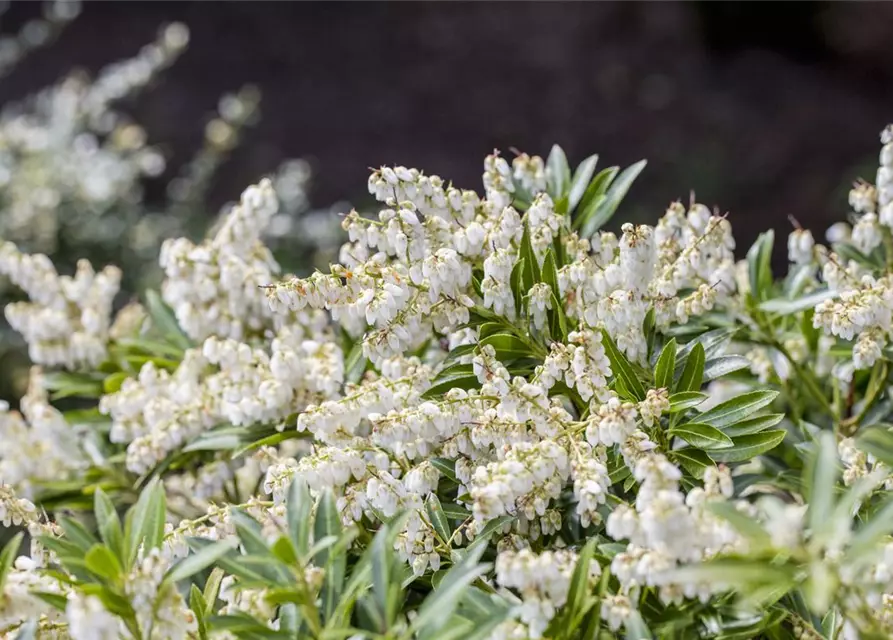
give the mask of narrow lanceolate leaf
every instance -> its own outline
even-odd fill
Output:
[[[205,613],[207,606],[202,593],[194,583],[190,588],[190,592],[189,605],[195,616],[197,629],[200,640],[207,640],[208,637],[206,616]]]
[[[708,398],[708,394],[694,391],[677,392],[669,396],[670,408],[670,413],[677,413],[696,406],[702,403]]]
[[[598,155],[592,155],[582,161],[574,173],[568,195],[568,211],[573,212],[582,199],[589,185],[596,168],[598,160]]]
[[[782,442],[786,434],[785,430],[772,430],[750,435],[733,438],[733,446],[729,448],[710,452],[711,458],[718,462],[735,462],[746,461],[773,449]]]
[[[179,326],[172,311],[162,300],[159,294],[153,290],[148,290],[146,294],[147,309],[152,322],[153,327],[165,338],[175,345],[183,349],[186,349],[192,346],[191,342]]]
[[[547,190],[552,199],[557,202],[566,194],[570,186],[570,167],[565,153],[561,147],[556,144],[552,148],[546,162]]]
[[[742,536],[746,538],[752,549],[757,550],[771,545],[771,537],[755,519],[736,508],[735,504],[725,501],[712,501],[707,504],[708,509],[731,524]]]
[[[176,565],[168,573],[165,579],[176,582],[189,578],[207,568],[235,548],[238,544],[238,540],[234,538],[228,538],[207,546],[188,556]]]
[[[164,489],[157,477],[151,480],[143,490],[137,502],[128,513],[125,522],[125,542],[127,550],[127,565],[131,566],[142,543],[147,551],[160,546],[163,540],[166,506]]]
[[[880,540],[886,538],[893,529],[893,499],[886,501],[883,506],[872,515],[868,522],[858,529],[853,536],[848,553],[843,561],[856,560],[875,551]]]
[[[531,347],[518,337],[512,334],[506,333],[497,333],[482,339],[479,344],[482,346],[488,345],[493,346],[497,356],[500,360],[506,360],[532,356]]]
[[[736,371],[746,369],[750,367],[750,361],[743,356],[735,355],[721,356],[707,360],[704,365],[703,379],[703,383],[709,382],[718,379]]]
[[[464,389],[471,389],[479,387],[480,383],[477,377],[473,374],[458,374],[442,378],[438,378],[434,383],[422,396],[425,399],[437,398],[453,388]]]
[[[419,609],[417,617],[412,621],[412,629],[417,630],[424,630],[426,635],[433,633],[442,628],[455,610],[466,588],[476,579],[487,571],[491,565],[479,564],[479,559],[486,547],[482,546],[475,549],[469,547],[468,553],[461,563],[454,566],[449,570],[437,589],[429,593]]]
[[[433,493],[429,495],[426,504],[426,510],[432,525],[435,531],[440,538],[442,542],[447,543],[451,537],[451,533],[448,520],[437,495]]]
[[[333,493],[329,490],[325,490],[320,496],[317,503],[317,508],[314,523],[314,540],[321,540],[328,536],[340,536],[342,529],[340,518]],[[329,549],[324,549],[318,553],[313,562],[318,566],[323,566],[329,555]]]
[[[603,330],[603,343],[607,357],[609,358],[614,375],[622,380],[625,387],[635,398],[641,401],[645,399],[645,391],[643,386],[631,365],[627,359],[620,351],[609,334]]]
[[[766,390],[760,390],[746,393],[722,403],[698,416],[698,422],[709,424],[715,427],[720,428],[739,422],[751,416],[757,411],[770,404],[778,395],[778,391]]]
[[[672,338],[664,347],[661,352],[655,367],[654,373],[655,387],[659,389],[664,388],[671,389],[674,376],[677,345],[675,338]]]
[[[313,505],[313,501],[310,496],[310,489],[303,478],[296,477],[292,482],[288,490],[288,500],[286,504],[286,519],[288,523],[288,531],[292,542],[299,557],[303,558],[310,547],[310,509]]]
[[[701,344],[704,349],[705,356],[705,360],[709,360],[722,355],[736,332],[736,329],[722,328],[704,332],[682,346],[677,351],[675,376],[679,376],[689,356],[697,344]]]
[[[598,539],[593,537],[587,543],[580,552],[572,576],[567,601],[564,612],[563,626],[568,627],[582,609],[584,601],[589,589],[590,568],[594,552]]]
[[[715,466],[714,462],[704,451],[690,447],[669,452],[669,456],[672,461],[683,468],[690,474],[696,478],[702,479],[707,468]]]
[[[729,436],[734,438],[739,436],[748,435],[761,432],[778,425],[784,418],[785,414],[779,413],[774,414],[768,414],[743,420],[723,428],[723,432]]]
[[[870,427],[864,428],[858,433],[855,442],[857,448],[864,452],[874,456],[878,460],[889,466],[893,466],[893,426],[885,423],[878,423]]]
[[[581,200],[573,222],[573,229],[579,230],[580,236],[585,238],[593,235],[605,222],[594,217],[606,197],[605,193],[619,171],[619,167],[613,166],[602,170],[592,179]]]
[[[525,292],[529,291],[532,286],[541,281],[541,271],[536,254],[533,249],[531,242],[529,224],[525,223],[520,248],[520,255],[524,260],[524,271],[522,277],[522,281]]]
[[[597,205],[582,234],[585,237],[597,230],[609,221],[616,211],[632,184],[647,164],[647,160],[642,160],[623,170],[612,182],[605,193],[604,197]],[[590,234],[584,233],[591,229]]]
[[[10,539],[0,552],[0,592],[1,594],[6,579],[9,573],[20,548],[24,535],[21,531]]]
[[[558,276],[554,251],[550,247],[546,252],[543,263],[542,270],[542,281],[550,286],[557,300],[561,300],[561,294],[558,281]]]
[[[727,435],[710,425],[698,423],[688,423],[669,430],[668,435],[680,438],[689,444],[699,449],[710,450],[729,448],[733,446],[733,441]]]
[[[771,264],[771,257],[774,240],[774,231],[770,230],[761,234],[747,253],[748,272],[751,294],[755,300],[765,300],[769,295],[772,282]]]
[[[100,536],[104,543],[109,546],[119,559],[123,560],[123,534],[121,524],[112,501],[102,489],[98,488],[94,495],[94,512]]]
[[[839,473],[837,444],[834,435],[828,432],[823,432],[818,438],[814,455],[810,456],[805,475],[806,485],[805,492],[808,503],[808,521],[811,530],[815,531],[830,518],[834,503],[834,494]]]
[[[804,310],[813,308],[820,303],[826,300],[836,298],[839,294],[839,292],[824,289],[800,296],[793,299],[779,298],[768,300],[758,305],[761,310],[781,315],[790,315]]]
[[[696,391],[700,389],[702,384],[705,360],[705,353],[703,345],[698,343],[693,348],[685,363],[684,368],[675,388],[677,392],[692,391]]]

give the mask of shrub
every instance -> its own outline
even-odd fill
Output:
[[[385,166],[370,175],[369,190],[384,207],[375,218],[351,212],[342,223],[350,238],[330,271],[301,278],[285,275],[259,237],[279,207],[269,180],[250,188],[207,241],[167,240],[160,253],[164,285],[111,317],[118,272],[81,266],[75,277],[59,276],[47,258],[3,246],[0,267],[31,299],[7,308],[7,318],[28,340],[35,368],[21,411],[3,414],[0,507],[3,522],[30,534],[30,553],[19,557],[22,535],[13,538],[0,558],[0,627],[11,637],[134,638],[556,638],[884,638],[891,634],[893,504],[888,497],[893,459],[888,340],[893,309],[889,270],[893,255],[893,144],[886,130],[877,187],[861,183],[852,190],[855,226],[835,225],[825,247],[799,227],[789,237],[790,272],[777,280],[769,269],[774,233],[766,232],[737,263],[730,221],[699,203],[673,203],[655,226],[623,224],[619,236],[604,230],[645,163],[596,171],[596,155],[572,170],[558,146],[546,160],[521,154],[510,163],[494,152],[484,163],[484,197],[413,169]]]

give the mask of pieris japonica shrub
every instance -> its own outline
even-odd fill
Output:
[[[596,155],[571,170],[560,147],[543,158],[487,156],[481,194],[405,167],[383,167],[370,175],[369,191],[382,205],[377,215],[348,214],[342,222],[349,239],[332,268],[303,278],[286,275],[260,237],[281,206],[270,180],[249,188],[207,240],[167,239],[160,251],[161,289],[114,313],[119,271],[82,264],[74,276],[59,275],[49,259],[4,244],[0,268],[30,299],[7,307],[7,316],[28,342],[35,367],[20,409],[0,415],[0,520],[18,533],[0,554],[0,631],[4,637],[155,640],[194,638],[430,639],[773,638],[888,638],[893,632],[893,438],[889,339],[893,309],[893,130],[887,129],[876,185],[856,184],[850,223],[833,226],[824,246],[798,226],[789,237],[790,270],[777,279],[769,268],[774,234],[767,231],[737,262],[730,221],[699,203],[672,203],[655,226],[623,224],[618,234],[604,230],[645,163],[596,171]]]

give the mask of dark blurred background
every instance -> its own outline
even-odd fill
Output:
[[[601,165],[628,164],[643,157],[651,162],[628,199],[626,217],[654,220],[670,201],[696,190],[699,200],[730,212],[741,249],[768,225],[787,233],[789,213],[818,232],[845,215],[848,185],[859,175],[873,181],[881,128],[893,118],[893,3],[556,3],[302,3],[246,2],[86,2],[81,16],[49,48],[34,53],[0,84],[0,102],[16,99],[57,80],[75,65],[93,71],[112,61],[133,55],[165,21],[185,21],[192,33],[189,51],[129,108],[146,127],[151,140],[172,152],[174,169],[202,143],[202,125],[221,94],[252,81],[263,91],[262,120],[219,174],[213,193],[217,203],[226,201],[286,157],[303,156],[312,162],[314,173],[311,201],[318,206],[344,199],[363,204],[368,167],[392,162],[417,167],[479,190],[482,159],[491,149],[512,147],[546,156],[553,141],[562,144],[573,163],[596,151]],[[39,13],[38,3],[14,4],[3,20],[4,31]]]

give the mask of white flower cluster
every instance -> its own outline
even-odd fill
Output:
[[[60,276],[47,256],[40,254],[29,255],[19,252],[15,245],[7,242],[0,246],[0,274],[6,275],[29,296],[31,302],[19,302],[6,305],[6,317],[12,327],[23,336],[28,344],[30,358],[36,364],[70,368],[95,368],[106,358],[112,303],[119,289],[121,273],[118,268],[109,266],[97,274],[87,260],[80,260],[75,276]]]
[[[233,208],[214,237],[198,245],[185,238],[167,240],[161,248],[160,263],[165,273],[162,296],[175,312],[179,324],[189,337],[198,342],[212,336],[242,340],[285,324],[282,316],[273,316],[266,302],[262,287],[270,283],[279,272],[279,266],[259,238],[278,208],[278,201],[270,180],[264,180],[259,185],[246,188],[239,204]]]
[[[493,154],[485,162],[486,199],[481,200],[472,192],[443,187],[442,179],[402,167],[380,169],[370,177],[370,192],[387,206],[374,221],[352,213],[343,222],[352,242],[342,250],[343,264],[333,266],[330,274],[317,273],[306,279],[291,279],[269,291],[272,306],[299,310],[306,305],[331,310],[333,318],[358,334],[367,329],[364,339],[365,354],[376,362],[421,345],[433,330],[447,335],[465,322],[476,295],[472,281],[474,269],[482,269],[479,286],[484,306],[511,319],[517,312],[510,276],[521,258],[526,229],[537,269],[564,222],[547,193],[537,193],[524,217],[511,206],[512,170],[504,159]],[[559,301],[566,316],[579,324],[578,330],[605,328],[628,356],[639,361],[645,353],[642,325],[649,306],[654,305],[660,326],[703,313],[734,290],[733,242],[728,221],[695,204],[688,212],[676,203],[655,227],[624,225],[622,238],[603,232],[589,242],[570,232],[562,238],[564,249],[573,259],[558,272]],[[530,320],[538,329],[553,299],[542,286],[531,289]]]
[[[822,267],[822,277],[836,297],[824,300],[815,306],[814,326],[823,329],[826,334],[850,341],[854,340],[852,363],[839,363],[835,372],[837,376],[849,380],[852,376],[852,370],[871,368],[880,357],[885,346],[889,343],[893,310],[893,281],[888,274],[876,274],[855,259],[846,259],[839,254],[819,245],[806,256],[807,231],[797,230],[789,238],[789,247],[803,247],[791,252],[791,260],[799,264],[808,264],[817,258]],[[893,225],[893,124],[881,132],[882,147],[876,185],[859,182],[850,193],[850,204],[859,217],[849,235],[834,228],[829,230],[828,239],[833,242],[848,241],[863,254],[868,255],[881,244]]]
[[[679,602],[684,598],[699,597],[703,602],[709,598],[716,586],[697,583],[678,584],[672,581],[670,571],[681,564],[696,563],[728,549],[739,542],[736,532],[727,522],[711,514],[705,505],[712,500],[729,498],[732,494],[732,480],[727,468],[708,467],[705,472],[704,488],[694,488],[686,495],[679,489],[680,471],[660,453],[650,453],[641,457],[634,465],[634,477],[639,484],[634,507],[622,505],[614,509],[607,520],[607,534],[617,540],[629,540],[627,549],[614,557],[611,566],[613,575],[620,581],[624,594],[639,588],[656,587],[663,602]]]
[[[33,368],[28,391],[21,401],[21,413],[9,410],[8,405],[0,404],[0,439],[4,443],[0,453],[0,480],[14,487],[19,495],[33,498],[35,493],[33,484],[43,481],[69,480],[87,467],[88,460],[72,427],[65,419],[60,411],[49,403],[39,368]]]
[[[336,396],[344,376],[343,354],[335,344],[302,339],[304,329],[295,326],[281,329],[271,343],[270,352],[230,339],[207,338],[200,350],[187,349],[180,364],[174,372],[158,368],[152,361],[143,365],[138,377],[125,379],[118,392],[102,396],[99,409],[113,418],[110,440],[127,444],[127,468],[136,473],[144,473],[171,453],[218,424],[249,425],[259,423],[279,425],[290,415],[303,409],[308,403]],[[303,315],[309,333],[315,328],[309,317]]]
[[[571,579],[577,559],[576,553],[564,550],[548,551],[537,554],[528,549],[518,551],[510,550],[499,552],[496,562],[496,581],[500,586],[518,591],[522,599],[519,616],[531,639],[541,638],[549,623],[555,615],[557,610],[564,605],[567,599]],[[600,574],[600,566],[596,563],[591,563],[589,579],[594,581]]]

